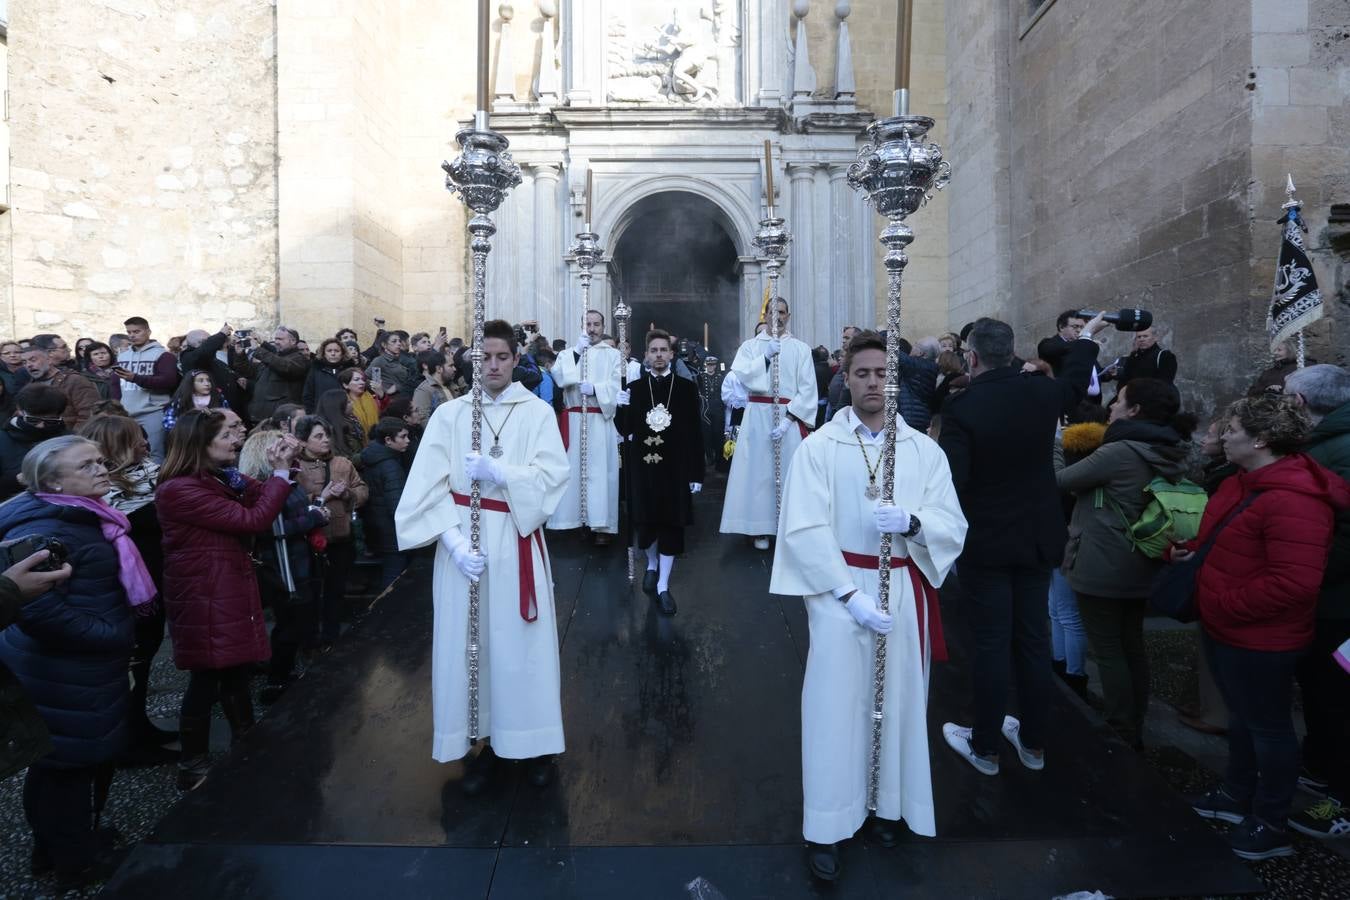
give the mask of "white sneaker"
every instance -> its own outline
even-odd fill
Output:
[[[1005,716],[1001,731],[1004,736],[1013,746],[1016,750],[1020,760],[1025,767],[1034,771],[1041,771],[1044,767],[1044,753],[1038,756],[1034,754],[1022,745],[1020,738],[1020,723],[1017,718],[1010,716]]]
[[[764,551],[769,549],[770,545],[770,541],[768,537],[763,536],[759,537],[755,537],[753,541],[753,545],[755,549]]]
[[[999,773],[999,763],[997,758],[990,759],[975,753],[971,745],[971,729],[950,722],[943,725],[943,735],[948,745],[976,769],[983,774],[994,776]]]

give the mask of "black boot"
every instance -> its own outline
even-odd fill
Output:
[[[1089,678],[1087,674],[1071,674],[1066,672],[1061,676],[1064,681],[1073,691],[1077,695],[1086,702],[1089,698],[1088,686]]]
[[[840,872],[840,864],[837,844],[820,844],[807,842],[807,861],[809,870],[814,877],[824,882],[833,882],[838,879]]]
[[[177,782],[179,790],[190,791],[199,786],[205,778],[210,764],[209,754],[210,716],[185,716],[180,719],[180,743],[181,749]]]
[[[466,763],[465,773],[461,781],[461,789],[466,796],[476,796],[482,793],[490,783],[497,760],[496,755],[490,744],[485,743],[475,757]]]
[[[1055,674],[1062,678],[1065,676],[1067,669],[1067,661],[1063,659],[1052,659],[1052,669]]]

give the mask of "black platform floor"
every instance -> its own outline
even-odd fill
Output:
[[[700,524],[673,580],[680,614],[664,619],[640,590],[628,590],[622,548],[592,549],[574,535],[550,535],[562,646],[563,704],[568,746],[555,784],[540,793],[509,763],[489,793],[469,801],[458,789],[463,766],[431,761],[429,564],[420,561],[388,598],[273,709],[197,791],[183,798],[104,890],[111,897],[278,898],[322,896],[398,898],[692,898],[696,900],[930,897],[1048,898],[1082,889],[1120,897],[1258,893],[1262,886],[1142,760],[1089,719],[1069,695],[1057,696],[1046,770],[1033,774],[1009,759],[995,779],[978,775],[946,748],[939,731],[943,720],[963,720],[969,680],[953,603],[946,603],[953,662],[935,667],[929,715],[939,838],[913,838],[889,851],[856,840],[844,845],[844,878],[832,888],[815,885],[804,870],[800,829],[800,689],[808,636],[801,600],[766,594],[770,556],[714,531],[722,497],[712,490],[697,504]]]

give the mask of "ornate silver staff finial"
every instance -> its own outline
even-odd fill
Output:
[[[765,264],[769,280],[769,299],[766,311],[770,335],[776,340],[781,338],[781,317],[778,284],[782,268],[787,258],[787,248],[791,241],[791,234],[786,230],[784,218],[770,215],[760,221],[760,228],[752,241],[766,259]],[[773,429],[777,429],[781,423],[783,414],[779,400],[780,388],[780,354],[774,355],[770,361],[771,391],[771,420]],[[782,477],[782,464],[781,441],[773,441],[773,454],[775,495],[775,518],[781,511]]]
[[[885,263],[888,276],[887,313],[887,373],[885,391],[885,436],[882,462],[883,480],[881,504],[894,506],[896,424],[900,387],[898,358],[901,321],[901,281],[908,260],[905,249],[914,239],[912,229],[903,221],[949,182],[951,169],[937,143],[922,143],[935,120],[924,116],[901,115],[874,121],[866,130],[867,141],[860,149],[857,161],[849,168],[848,181],[853,189],[865,192],[866,198],[888,221],[878,237],[886,248]],[[880,766],[886,658],[886,636],[876,634],[871,759],[868,784],[868,809],[876,811]],[[889,612],[892,536],[889,532],[880,535],[878,604],[883,612]]]
[[[443,162],[447,189],[458,196],[473,213],[467,225],[471,240],[474,286],[471,362],[472,374],[471,450],[476,453],[482,450],[482,349],[486,296],[486,265],[495,228],[490,216],[502,203],[508,191],[522,183],[521,171],[508,152],[509,142],[505,137],[488,129],[486,113],[479,111],[473,127],[461,130],[456,137],[462,152],[453,162]],[[469,582],[468,686],[469,690],[469,739],[472,744],[479,739],[479,681],[481,638],[479,623],[479,583]],[[470,540],[473,552],[480,553],[481,485],[477,479],[471,483],[470,510]]]

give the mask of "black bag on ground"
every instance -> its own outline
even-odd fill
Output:
[[[1163,614],[1184,623],[1194,622],[1197,618],[1195,596],[1199,573],[1218,535],[1233,519],[1253,502],[1263,492],[1257,491],[1251,494],[1223,519],[1205,542],[1188,560],[1166,564],[1154,578],[1151,589],[1150,602],[1153,608]]]

